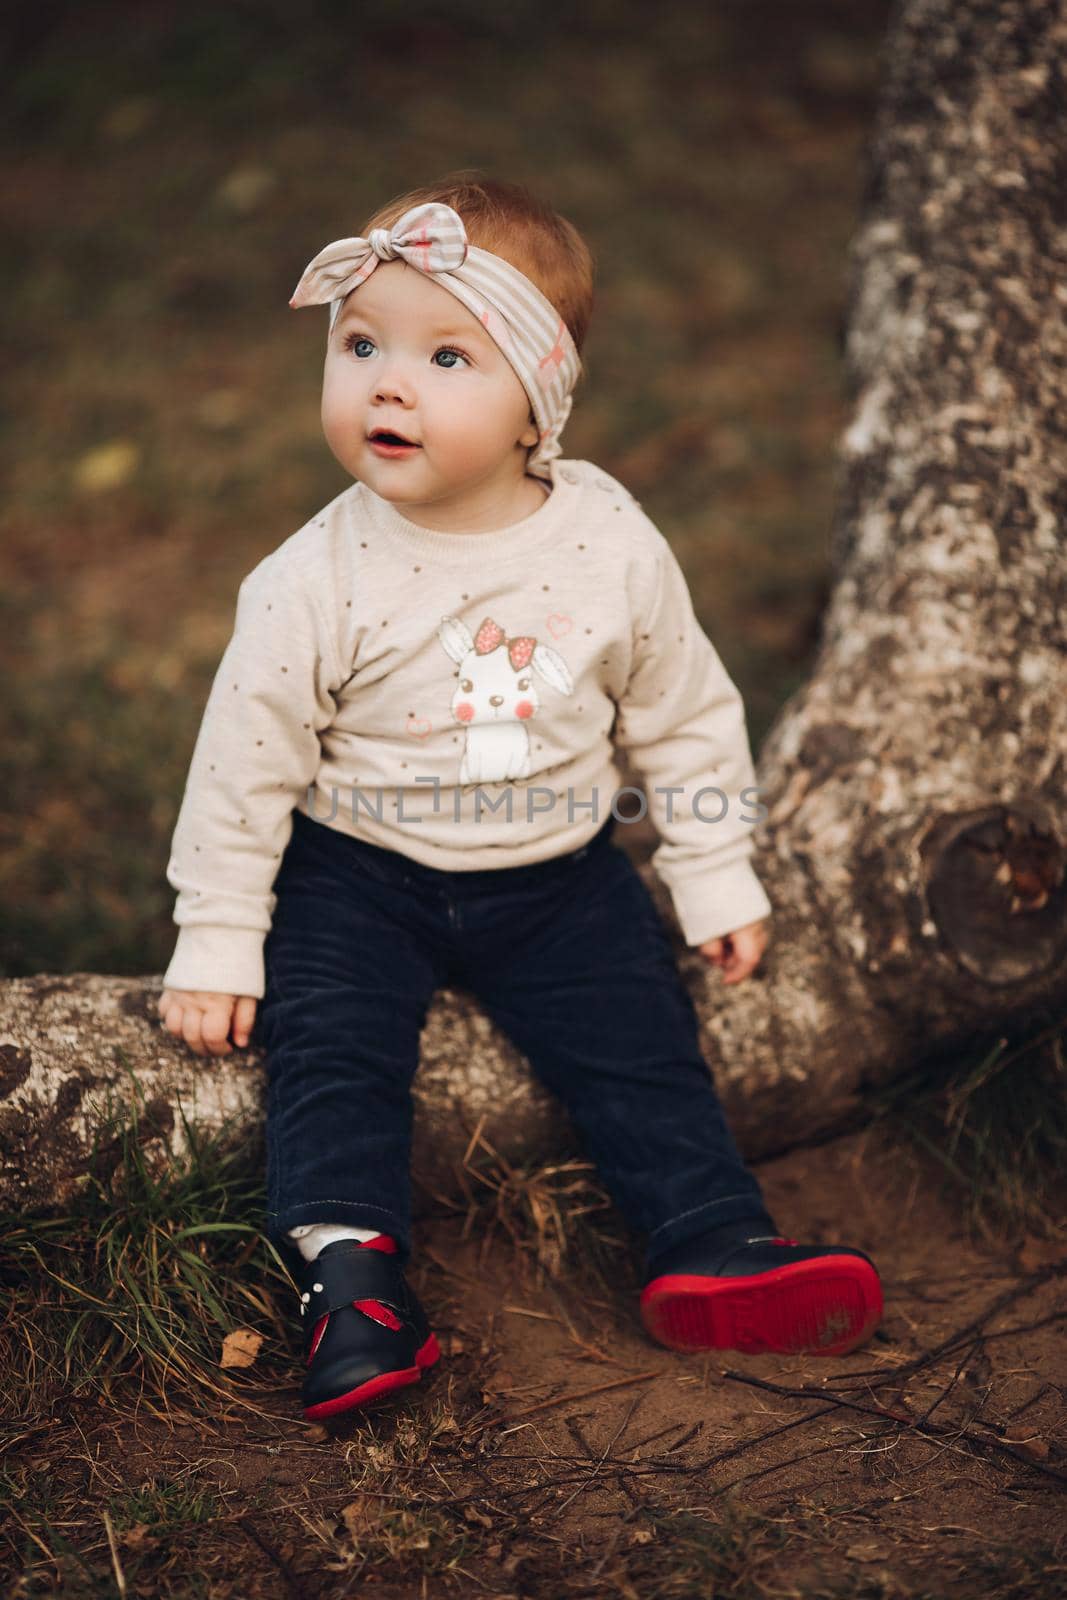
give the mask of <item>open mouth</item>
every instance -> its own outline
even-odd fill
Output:
[[[383,445],[396,447],[419,448],[417,444],[392,430],[382,429],[375,429],[368,435],[370,442]]]

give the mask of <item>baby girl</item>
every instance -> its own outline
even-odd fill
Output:
[[[290,304],[330,306],[321,414],[330,449],[355,481],[256,566],[239,587],[234,634],[219,665],[195,748],[168,866],[179,936],[158,1009],[165,1027],[201,1056],[259,1043],[267,1060],[267,1228],[297,1282],[304,1333],[304,1415],[320,1420],[417,1380],[440,1350],[409,1284],[411,1087],[429,1001],[442,984],[470,991],[566,1107],[580,1141],[646,1254],[641,1310],[648,1336],[672,1348],[843,1354],[868,1338],[882,1316],[880,1278],[862,1251],[783,1239],[726,1123],[699,1041],[696,1015],[654,898],[615,836],[622,750],[643,787],[630,789],[660,839],[651,864],[668,889],[684,939],[737,983],[760,963],[771,905],[751,863],[757,792],[741,697],[696,618],[683,574],[669,544],[620,483],[592,463],[559,455],[592,307],[593,257],[575,227],[520,185],[454,175],[384,205],[358,235],[331,242],[307,266]]]

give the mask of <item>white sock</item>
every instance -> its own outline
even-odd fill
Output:
[[[340,1239],[354,1238],[365,1242],[378,1237],[381,1230],[355,1228],[345,1225],[324,1224],[300,1225],[288,1231],[288,1236],[296,1240],[299,1251],[305,1261],[313,1261],[325,1246]]]

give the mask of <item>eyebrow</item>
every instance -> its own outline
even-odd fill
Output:
[[[473,328],[456,322],[436,324],[428,333],[431,338],[451,337],[471,339],[475,336],[477,325]],[[344,326],[353,321],[373,322],[377,315],[373,312],[362,312],[359,307],[354,306],[347,308],[337,325]]]

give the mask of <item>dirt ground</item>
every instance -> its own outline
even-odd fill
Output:
[[[462,1218],[423,1218],[410,1277],[430,1312],[445,1355],[420,1385],[324,1428],[302,1422],[296,1389],[257,1396],[259,1409],[176,1421],[145,1403],[120,1420],[93,1405],[69,1408],[29,1434],[8,1454],[7,1475],[21,1474],[23,1508],[77,1487],[83,1514],[57,1527],[77,1556],[49,1561],[15,1521],[8,1527],[9,1595],[94,1594],[323,1598],[368,1592],[387,1600],[468,1593],[504,1597],[915,1597],[1067,1594],[1063,1498],[1067,1477],[1064,1338],[1066,1259],[1035,1239],[990,1245],[970,1239],[926,1160],[880,1126],[760,1167],[773,1212],[792,1236],[857,1244],[879,1261],[887,1297],[884,1324],[868,1347],[842,1359],[678,1355],[649,1343],[637,1318],[637,1257],[620,1250],[610,1266],[584,1255],[554,1278],[498,1236],[465,1237]]]

